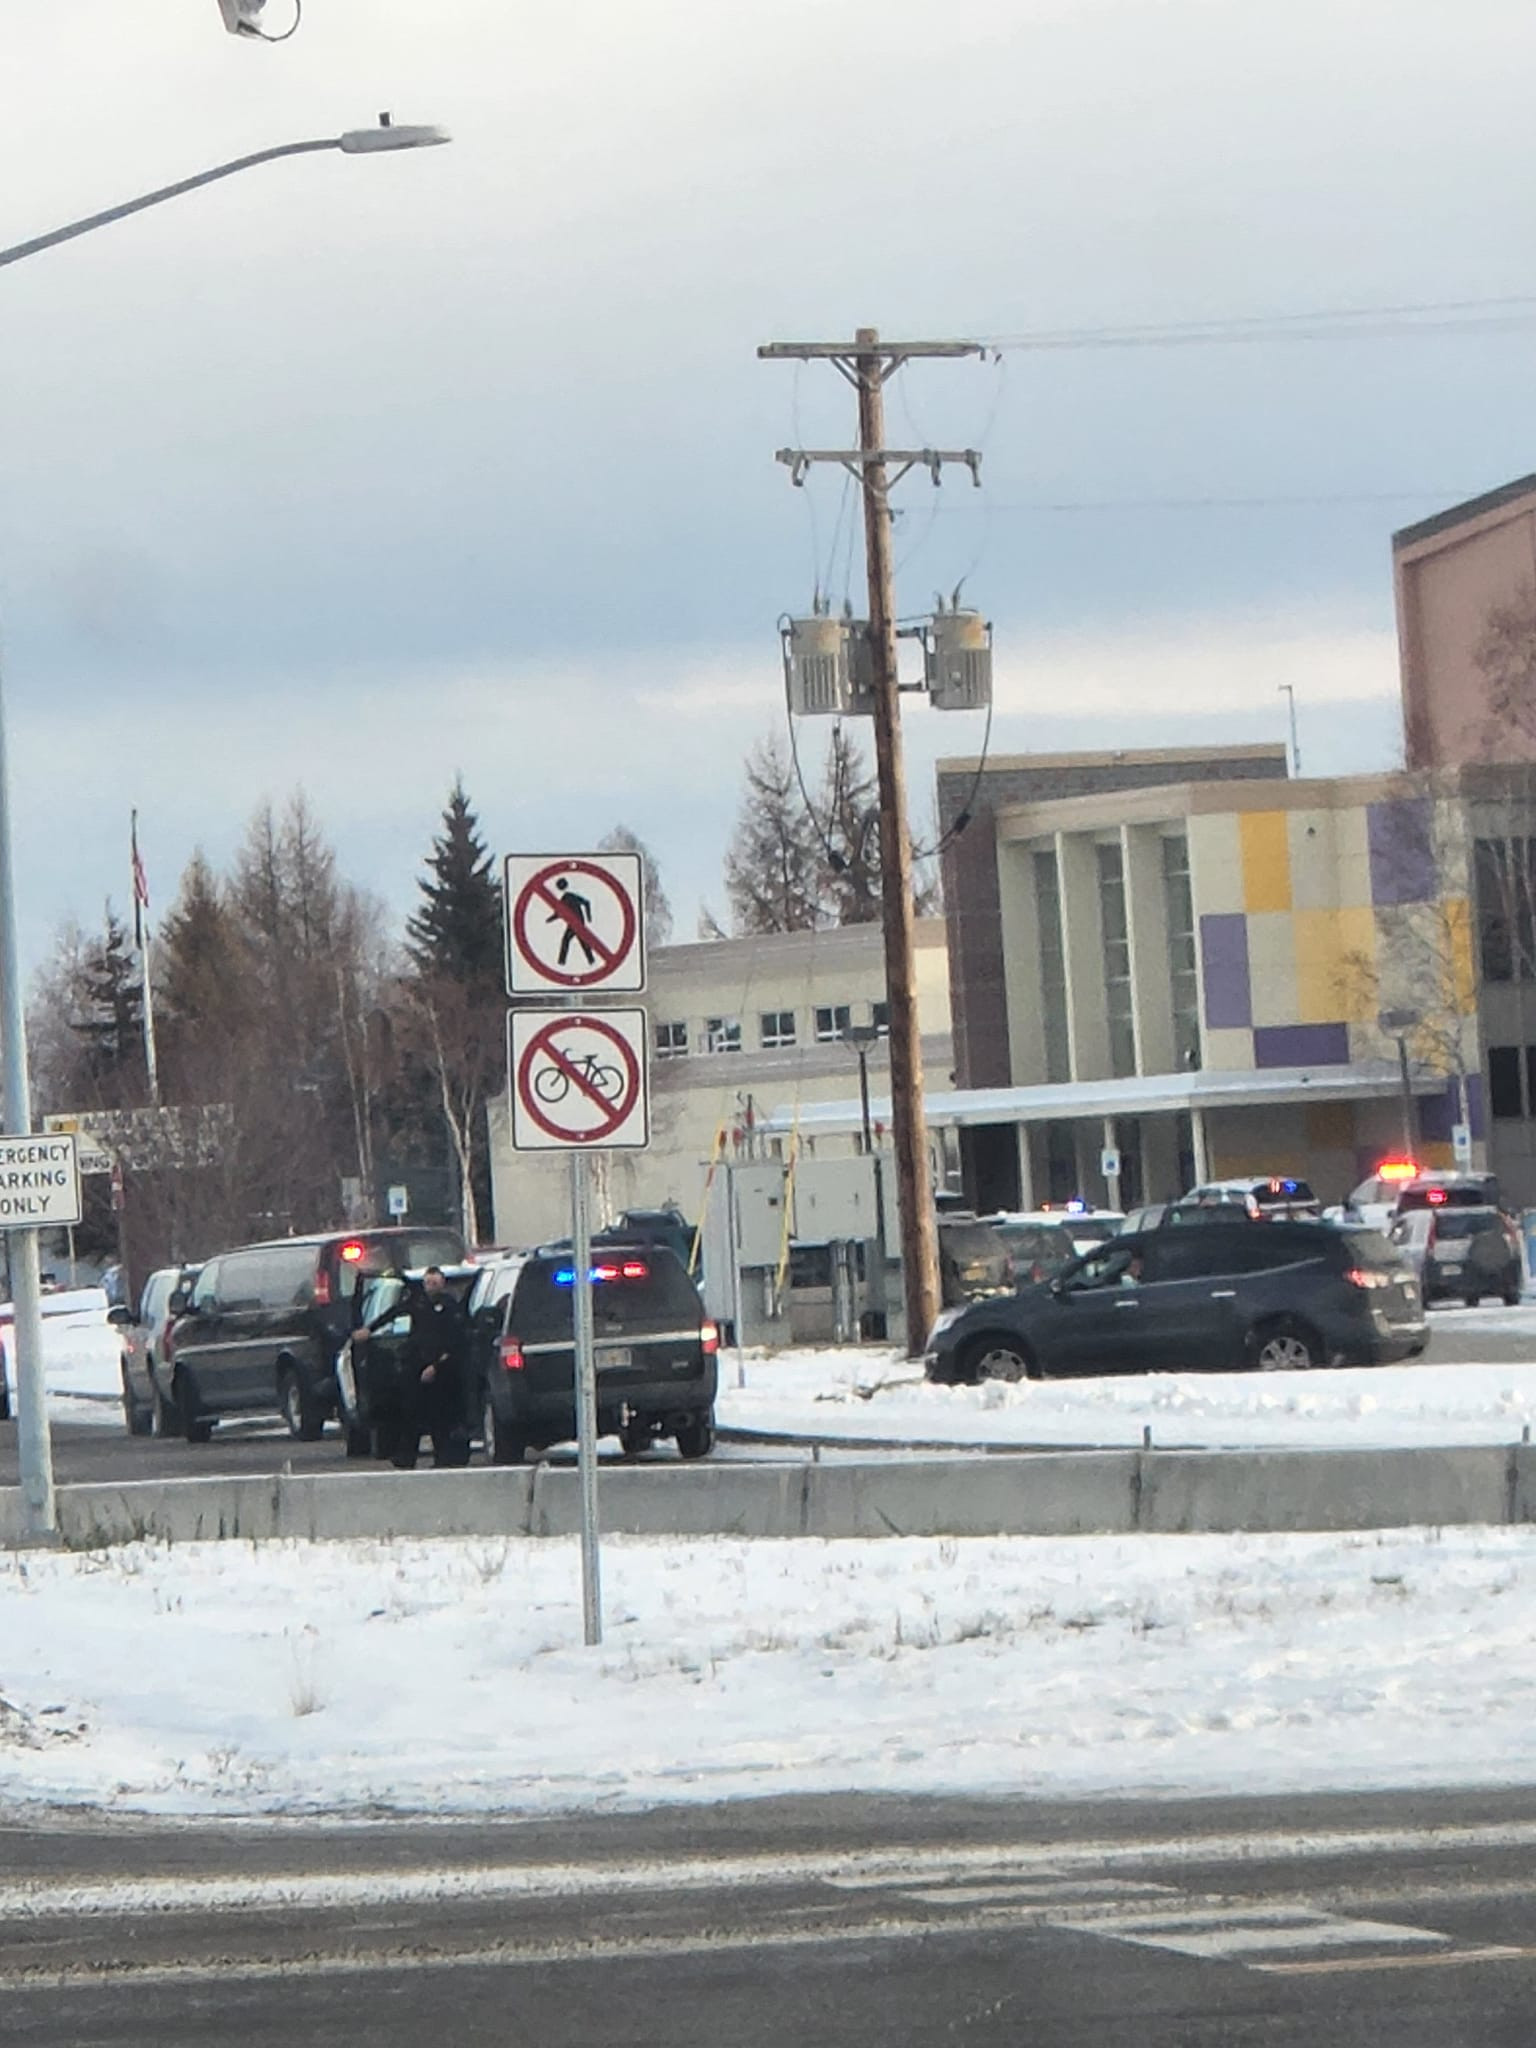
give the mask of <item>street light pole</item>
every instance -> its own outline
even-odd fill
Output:
[[[45,1398],[39,1250],[36,1230],[23,1228],[6,1236],[14,1315],[12,1338],[17,1397],[18,1459],[25,1536],[42,1542],[57,1535],[57,1522],[51,1440]],[[375,128],[346,131],[334,137],[288,143],[251,153],[0,251],[1,268],[245,170],[288,157],[334,150],[347,154],[370,154],[441,145],[451,138],[435,126],[395,126],[386,112]],[[10,780],[8,775],[3,689],[0,684],[0,1040],[0,1058],[5,1126],[10,1134],[29,1134],[33,1125],[24,1002],[19,967]]]

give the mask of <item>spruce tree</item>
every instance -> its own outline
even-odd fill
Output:
[[[755,747],[747,758],[741,809],[725,863],[725,883],[737,935],[817,929],[828,922],[821,900],[824,857],[815,826],[807,812],[787,750],[774,733]]]
[[[422,903],[406,924],[407,950],[420,976],[445,979],[473,988],[500,988],[503,974],[504,947],[500,888],[495,877],[493,859],[484,843],[461,778],[456,778],[438,835],[425,862],[429,873],[418,880]]]
[[[82,954],[77,992],[78,1011],[71,1021],[85,1048],[87,1072],[100,1100],[108,1106],[120,1106],[140,1100],[145,1086],[142,983],[127,930],[108,904],[103,935],[90,943]]]

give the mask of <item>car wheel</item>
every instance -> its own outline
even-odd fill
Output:
[[[1256,1330],[1250,1340],[1250,1365],[1259,1371],[1281,1371],[1310,1369],[1323,1363],[1323,1351],[1312,1333],[1299,1324],[1288,1320],[1269,1323]]]
[[[482,1406],[482,1436],[486,1458],[489,1463],[500,1466],[522,1465],[527,1459],[527,1441],[499,1422],[492,1402],[487,1395]]]
[[[1522,1291],[1518,1288],[1504,1291],[1502,1299],[1505,1306],[1511,1308],[1520,1306],[1522,1299]]]
[[[1018,1382],[1030,1378],[1033,1361],[1021,1342],[1011,1337],[992,1335],[978,1338],[963,1352],[960,1364],[960,1378],[972,1384],[987,1380]]]
[[[183,1433],[182,1418],[178,1407],[167,1400],[156,1383],[153,1394],[152,1428],[154,1436],[160,1439],[172,1439],[180,1437]]]
[[[279,1405],[290,1436],[299,1441],[316,1441],[324,1434],[324,1412],[293,1367],[285,1367],[279,1376],[278,1386]]]
[[[620,1439],[624,1457],[632,1459],[637,1458],[650,1449],[654,1440],[652,1431],[648,1424],[630,1423],[621,1430]]]
[[[1469,1309],[1476,1309],[1480,1304],[1481,1294],[1477,1292],[1469,1292],[1463,1296],[1465,1304]]]
[[[712,1413],[694,1418],[686,1425],[678,1429],[675,1439],[679,1456],[685,1460],[697,1460],[706,1456],[714,1449],[715,1435]]]
[[[153,1410],[136,1399],[126,1364],[121,1370],[122,1402],[125,1426],[129,1435],[135,1437],[145,1437],[151,1433],[153,1425]]]
[[[190,1443],[200,1444],[209,1442],[213,1431],[213,1418],[201,1414],[194,1381],[178,1376],[176,1387],[181,1423],[180,1434]]]

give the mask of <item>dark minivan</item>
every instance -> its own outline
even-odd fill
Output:
[[[940,1315],[930,1336],[925,1361],[929,1379],[945,1382],[1049,1376],[1206,1370],[1284,1370],[1326,1365],[1389,1363],[1420,1354],[1428,1338],[1420,1287],[1383,1236],[1369,1229],[1287,1221],[1264,1224],[1211,1224],[1198,1229],[1162,1229],[1114,1239],[1048,1282]]]
[[[318,1439],[335,1407],[334,1360],[351,1327],[361,1289],[368,1279],[392,1270],[459,1264],[465,1255],[461,1238],[449,1229],[403,1227],[285,1238],[221,1253],[206,1262],[172,1330],[172,1395],[187,1440],[205,1443],[220,1417],[280,1410],[292,1437]]]
[[[621,1246],[605,1242],[592,1256],[598,1435],[618,1435],[627,1454],[636,1456],[658,1438],[671,1436],[683,1458],[701,1458],[713,1448],[718,1335],[681,1260],[656,1243]],[[476,1418],[489,1461],[518,1464],[531,1450],[571,1439],[575,1433],[573,1298],[574,1266],[568,1249],[546,1248],[525,1257],[509,1257],[485,1266],[469,1299]]]

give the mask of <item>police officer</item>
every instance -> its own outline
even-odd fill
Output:
[[[441,1267],[427,1267],[419,1289],[412,1289],[406,1309],[411,1327],[404,1348],[404,1385],[400,1388],[400,1422],[392,1447],[391,1462],[399,1469],[415,1469],[422,1433],[431,1435],[435,1468],[466,1466],[469,1454],[469,1433],[465,1420],[465,1378],[468,1348],[468,1326],[462,1307],[447,1288]],[[393,1320],[400,1310],[392,1306],[379,1321]]]

